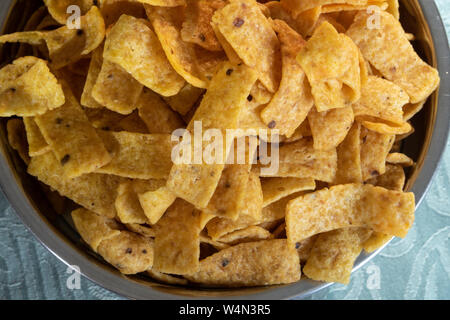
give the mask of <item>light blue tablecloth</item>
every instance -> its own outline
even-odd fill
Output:
[[[353,274],[351,283],[347,286],[337,284],[312,296],[315,299],[450,299],[450,148],[447,148],[443,162],[424,201],[417,211],[415,225],[404,240],[395,240],[368,264]],[[80,290],[68,290],[66,283],[68,278],[67,267],[43,247],[38,242],[23,225],[1,193],[0,196],[0,299],[123,299],[117,295],[102,288],[83,278]],[[436,0],[447,28],[447,32],[450,36],[450,0]]]

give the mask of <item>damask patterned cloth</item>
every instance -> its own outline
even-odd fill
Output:
[[[351,283],[347,286],[337,284],[312,295],[307,299],[450,299],[450,141],[449,139],[443,161],[424,200],[416,213],[416,220],[414,226],[405,239],[395,239],[376,257],[352,275]],[[85,278],[81,278],[80,289],[69,289],[66,282],[70,276],[66,266],[42,246],[23,225],[1,193],[0,194],[0,299],[123,299],[123,298],[96,285]],[[447,29],[447,33],[450,37],[450,0],[436,0]]]

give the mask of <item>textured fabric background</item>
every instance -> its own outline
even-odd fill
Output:
[[[425,199],[416,213],[416,221],[413,228],[404,240],[396,239],[375,258],[369,263],[353,274],[351,283],[347,286],[336,284],[314,295],[310,299],[450,299],[450,150],[448,146],[443,162]],[[0,194],[0,299],[123,299],[83,278],[81,282],[81,290],[69,290],[66,285],[68,276],[67,267],[43,247],[38,242],[22,224],[2,194]],[[450,37],[450,0],[436,0],[447,28],[447,33]]]

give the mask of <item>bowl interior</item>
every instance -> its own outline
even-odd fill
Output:
[[[109,289],[132,298],[172,298],[176,297],[197,298],[207,298],[268,297],[285,298],[295,295],[304,295],[322,288],[327,284],[307,280],[303,280],[296,284],[291,285],[253,288],[227,289],[204,289],[193,287],[181,287],[162,284],[144,276],[124,276],[108,264],[99,256],[91,251],[80,238],[66,215],[61,215],[57,213],[43,192],[42,186],[37,180],[26,173],[26,166],[14,150],[8,145],[6,131],[6,119],[0,119],[0,150],[7,170],[11,171],[12,179],[7,182],[17,187],[22,197],[32,208],[23,214],[34,216],[42,221],[50,233],[68,249],[76,253],[76,258],[54,249],[48,239],[40,237],[40,241],[66,263],[73,264],[79,263],[82,273],[101,285]],[[430,143],[436,118],[438,103],[438,94],[434,93],[423,109],[412,121],[415,131],[402,145],[402,151],[415,160],[417,165],[407,170],[407,180],[406,189],[411,190],[423,165]],[[406,31],[414,34],[417,39],[412,43],[420,56],[431,65],[437,67],[436,57],[431,34],[418,1],[401,0],[401,21]],[[44,4],[39,0],[18,0],[10,2],[8,15],[4,24],[3,33],[10,33],[22,30],[32,13]],[[19,44],[5,44],[0,51],[1,65],[9,63],[15,59],[19,48]],[[372,255],[362,254],[355,265],[356,268],[367,262]],[[27,224],[29,228],[33,231],[33,225]],[[107,273],[107,278],[103,278],[102,273]],[[418,201],[423,194],[416,195]],[[4,189],[9,187],[2,182]]]

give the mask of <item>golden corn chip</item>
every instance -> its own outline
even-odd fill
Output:
[[[197,102],[204,92],[204,90],[200,88],[195,87],[190,84],[186,84],[180,91],[177,95],[170,97],[165,97],[164,99],[170,106],[174,110],[182,115],[186,115],[193,107],[196,102]]]
[[[315,235],[313,236],[305,239],[295,244],[295,247],[298,253],[300,260],[300,261],[303,265],[306,262],[310,255],[316,241],[319,235]]]
[[[42,182],[59,192],[61,196],[65,196],[84,207],[100,215],[112,218],[116,217],[116,211],[114,205],[119,184],[124,180],[116,176],[91,173],[92,174],[85,174],[77,178],[69,179],[65,176],[61,165],[52,152],[50,152],[39,156],[33,157],[28,168],[28,173],[36,177]]]
[[[34,57],[24,57],[16,60],[13,63],[6,66],[0,70],[0,116],[7,117],[15,115],[25,117],[39,115],[63,105],[65,101],[64,94],[60,85],[55,77],[50,71],[45,61]]]
[[[35,46],[46,44],[48,51],[50,60],[50,64],[53,69],[59,69],[79,60],[85,55],[89,54],[101,44],[105,35],[105,25],[101,14],[97,7],[93,6],[81,19],[80,24],[81,29],[70,29],[67,25],[52,31],[31,31],[21,32],[5,35],[0,37],[0,43],[15,42],[28,43]]]
[[[328,182],[334,181],[337,167],[337,160],[336,149],[324,150],[315,150],[313,147],[313,142],[311,138],[307,137],[296,142],[283,145],[279,149],[279,165],[278,172],[267,174],[261,171],[261,176],[285,177],[308,178]]]
[[[393,164],[397,164],[402,166],[405,167],[413,166],[414,165],[414,161],[406,155],[401,153],[390,153],[386,158],[386,162]]]
[[[279,51],[280,45],[278,39],[269,22],[260,9],[255,1],[249,0],[240,0],[232,2],[215,13],[212,20],[213,24],[246,65],[258,71],[259,79],[270,92],[276,92],[280,80],[279,69]]]
[[[223,8],[227,3],[223,0],[215,0],[211,1],[205,0],[188,0],[186,9],[185,10],[185,16],[181,31],[181,36],[183,41],[193,43],[211,51],[222,51],[222,47],[216,37],[213,29],[210,23],[213,16],[216,10]]]
[[[343,107],[345,108],[333,109],[322,112],[318,112],[313,108],[309,114],[308,119],[312,133],[314,144],[314,149],[323,150],[335,149],[346,137],[354,121],[354,115],[352,107]]]
[[[84,241],[96,252],[97,252],[99,246],[102,241],[118,236],[121,233],[119,225],[114,220],[107,218],[103,216],[100,216],[95,213],[83,208],[72,211],[71,215],[76,229],[79,233]]]
[[[347,136],[337,149],[337,170],[335,179],[333,184],[337,185],[339,184],[356,183],[363,182],[361,160],[361,142],[360,138],[361,132],[361,128],[359,123],[354,123]]]
[[[119,123],[119,125],[123,131],[131,132],[136,133],[141,133],[146,134],[150,133],[148,129],[146,124],[140,116],[137,110],[135,110],[129,115],[122,119]]]
[[[336,108],[343,108],[359,100],[361,93],[361,81],[359,52],[358,49],[351,39],[343,34],[339,34],[333,26],[327,22],[323,22],[316,30],[298,56],[297,59],[304,71],[310,83],[317,111],[321,112]]]
[[[315,181],[312,179],[290,178],[263,178],[261,181],[264,202],[263,203],[263,207],[265,207],[272,203],[277,201],[296,192],[310,190],[314,190],[316,187]]]
[[[63,85],[64,92],[66,97],[66,102],[62,107],[49,111],[43,115],[35,117],[34,119],[46,141],[50,146],[61,165],[65,174],[69,179],[81,176],[86,173],[90,173],[110,162],[111,158],[102,141],[75,98],[66,85]]]
[[[133,232],[141,235],[148,238],[154,238],[155,236],[155,230],[147,225],[133,224],[127,224],[125,225],[127,229]]]
[[[361,133],[361,166],[363,181],[385,173],[385,164],[386,158],[394,142],[394,135],[386,135],[382,134],[362,128]]]
[[[361,11],[356,17],[354,22],[346,34],[353,40],[360,49],[365,59],[369,61],[385,78],[393,82],[404,89],[409,96],[412,104],[425,100],[438,86],[440,81],[438,71],[427,64],[418,56],[408,39],[399,21],[392,15],[384,11],[380,11],[380,28],[375,28],[371,29],[367,28],[367,21],[370,17],[369,13]]]
[[[286,209],[286,228],[288,241],[294,246],[297,242],[316,234],[346,227],[367,227],[375,231],[402,237],[406,235],[414,220],[414,211],[415,207],[414,194],[388,190],[381,187],[375,187],[371,185],[355,184],[346,184],[323,189],[300,197],[289,202]]]
[[[7,121],[7,133],[9,145],[15,150],[16,150],[23,161],[28,164],[30,160],[29,151],[28,153],[29,148],[28,146],[24,123],[21,119],[14,118]]]
[[[134,184],[135,191],[138,197],[138,200],[149,223],[153,225],[156,224],[170,206],[172,205],[176,198],[176,196],[171,192],[167,189],[165,180],[147,180],[149,181],[144,181],[136,185],[136,181]]]
[[[152,269],[148,270],[147,269],[147,274],[153,279],[163,283],[174,285],[187,285],[188,283],[189,282],[185,279],[176,277],[175,276],[159,272]]]
[[[145,8],[148,16],[153,26],[155,32],[170,63],[175,71],[189,83],[194,86],[200,88],[207,88],[207,81],[201,77],[197,62],[194,44],[183,41],[181,37],[181,29],[183,14],[183,7],[176,7],[172,8],[162,7],[153,7],[146,5]],[[183,87],[184,82],[182,83],[179,89]]]
[[[201,261],[198,272],[185,276],[189,281],[210,285],[217,285],[233,287],[240,286],[257,286],[288,283],[299,281],[301,272],[298,255],[294,249],[288,247],[286,240],[279,239],[277,240],[272,240],[244,243],[238,245],[221,251]]]
[[[180,116],[169,107],[157,94],[146,88],[145,87],[137,103],[140,118],[143,120],[150,133],[166,133],[170,134],[177,129],[185,127],[184,123]]]
[[[104,59],[101,69],[91,93],[92,97],[100,104],[113,111],[127,115],[133,112],[136,108],[136,104],[143,90],[143,85],[133,78],[131,75],[118,65]]]
[[[394,123],[400,125],[404,123],[403,114],[403,108],[409,101],[409,97],[403,89],[392,82],[375,76],[369,76],[367,83],[362,87],[361,94],[361,99],[353,105],[355,117],[364,119],[365,116],[371,117]]]
[[[270,232],[263,228],[258,226],[250,226],[250,227],[232,232],[218,239],[219,242],[225,243],[229,245],[235,245],[241,243],[258,241],[263,240],[267,240],[271,236]]]
[[[177,199],[155,226],[156,233],[155,238],[155,248],[154,269],[160,272],[175,274],[187,274],[196,272],[199,265],[200,243],[199,237],[200,231],[200,213],[195,207],[181,199]]]
[[[362,243],[367,236],[369,230],[362,228],[344,228],[335,230],[319,235],[312,249],[305,265],[303,268],[303,272],[308,278],[319,281],[332,282],[336,282],[348,284],[350,280],[350,276],[356,259],[362,251]]]
[[[209,88],[188,127],[188,130],[192,131],[195,121],[202,121],[203,131],[211,128],[222,130],[236,128],[241,110],[257,77],[255,71],[243,65],[237,67],[228,62],[224,66],[211,81]],[[204,164],[174,164],[167,185],[172,192],[177,196],[182,198],[200,208],[205,208],[211,199],[219,181],[225,164]],[[229,150],[224,150],[224,159],[226,159]]]
[[[124,177],[136,179],[167,179],[172,163],[171,159],[172,143],[169,134],[145,134],[126,132],[108,132],[104,131],[100,133],[103,140],[108,144],[114,146],[114,153],[111,162],[95,171],[98,173],[111,174]]]
[[[138,18],[146,18],[145,8],[144,10],[143,4],[135,0],[100,0],[100,9],[105,21],[105,25],[109,27],[117,22],[122,15],[126,15],[131,16]]]
[[[130,74],[143,85],[164,96],[171,96],[177,94],[184,85],[184,81],[174,70],[167,59],[157,37],[151,29],[147,21],[142,19],[138,19],[131,16],[122,15],[107,36],[103,55],[104,59],[116,64],[120,66]]]
[[[127,231],[121,231],[119,235],[102,241],[98,247],[98,253],[109,263],[118,269],[122,274],[134,274],[147,271],[152,267],[153,263],[154,248],[153,240],[141,236]]]
[[[45,5],[46,5],[51,16],[60,24],[64,25],[68,22],[69,18],[72,14],[67,12],[70,6],[77,6],[81,10],[81,14],[84,15],[90,10],[94,3],[94,0],[44,0]]]
[[[410,123],[406,122],[401,125],[397,125],[389,123],[390,124],[386,123],[367,121],[362,121],[362,125],[368,129],[375,132],[386,135],[397,135],[406,134],[412,131],[413,129]]]
[[[28,152],[30,157],[38,156],[51,151],[51,148],[44,138],[42,134],[33,117],[24,117],[23,120],[25,126],[26,134],[26,138],[28,142],[29,147]]]
[[[281,44],[282,66],[282,76],[280,85],[278,90],[269,104],[264,109],[261,114],[261,118],[269,128],[278,129],[281,134],[291,137],[300,124],[304,121],[314,103],[308,82],[302,69],[296,59],[297,55],[306,44],[302,37],[293,30],[282,20],[274,20],[272,23],[273,28],[278,35]]]
[[[133,186],[135,183],[135,181],[127,181],[120,184],[118,188],[117,195],[115,202],[115,207],[117,212],[117,216],[120,222],[127,224],[144,224],[149,223],[140,204],[138,196]]]
[[[82,106],[90,108],[100,108],[104,107],[92,97],[92,91],[97,81],[99,75],[102,69],[103,63],[103,47],[102,45],[95,49],[92,53],[88,72],[81,98],[80,102]]]
[[[426,102],[426,100],[413,104],[408,104],[403,107],[403,117],[404,121],[408,121],[411,119],[422,110]]]

